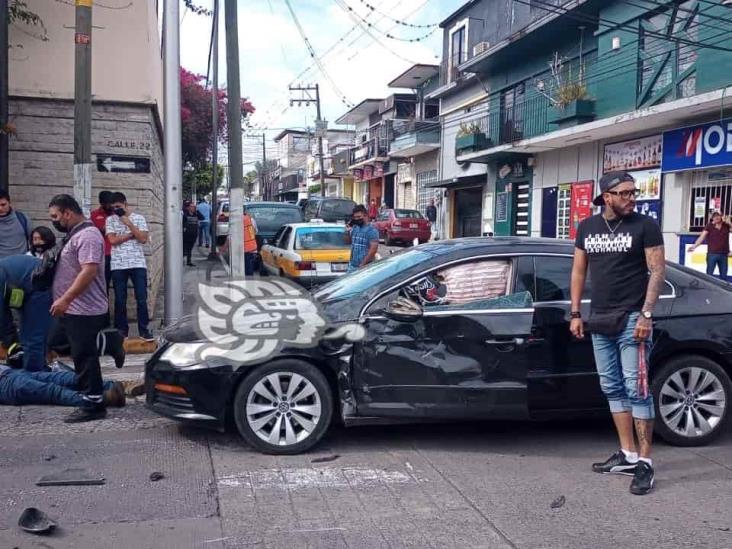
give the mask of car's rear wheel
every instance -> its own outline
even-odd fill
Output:
[[[295,360],[283,360],[258,368],[246,377],[237,390],[234,405],[234,414],[237,427],[243,438],[252,446],[265,453],[283,455],[297,454],[306,451],[318,443],[328,429],[333,411],[333,399],[329,384],[323,374],[315,366]]]
[[[684,355],[672,359],[665,363],[654,377],[651,388],[654,398],[656,410],[655,429],[659,436],[671,444],[679,446],[698,446],[707,444],[716,438],[723,430],[729,416],[729,408],[732,397],[732,384],[728,375],[717,363],[703,356],[691,355]]]

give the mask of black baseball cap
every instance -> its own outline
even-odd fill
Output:
[[[603,193],[608,191],[620,184],[624,182],[631,182],[635,183],[635,179],[628,172],[622,171],[612,171],[603,175],[599,182],[600,194],[593,200],[593,204],[597,206],[604,206],[604,201],[602,195]]]

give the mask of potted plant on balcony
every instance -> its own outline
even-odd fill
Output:
[[[541,80],[537,85],[537,91],[549,99],[550,103],[547,114],[548,123],[557,125],[561,128],[580,124],[592,120],[595,115],[595,101],[589,95],[585,79],[585,73],[583,61],[580,59],[578,74],[574,77],[571,63],[565,66],[566,59],[561,57],[555,52],[553,60],[549,63],[552,75],[551,85],[548,90]]]
[[[480,150],[487,148],[489,144],[486,134],[481,129],[477,123],[472,122],[470,123],[461,123],[456,138],[456,154],[463,154]]]

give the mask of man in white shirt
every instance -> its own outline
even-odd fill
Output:
[[[127,316],[127,289],[128,279],[132,280],[137,306],[137,316],[139,335],[142,339],[149,340],[153,339],[149,326],[149,317],[147,303],[147,271],[144,250],[144,245],[148,240],[148,226],[144,217],[137,213],[132,212],[123,193],[116,192],[113,198],[114,215],[109,216],[106,221],[106,234],[112,247],[111,258],[111,268],[115,297],[114,325],[125,338],[129,331]]]

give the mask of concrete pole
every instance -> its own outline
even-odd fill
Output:
[[[8,47],[9,47],[8,30],[9,21],[8,4],[8,0],[0,0],[0,130],[7,124],[9,116],[9,100],[8,98],[9,90]],[[5,191],[9,191],[9,136],[0,131],[0,190]]]
[[[326,174],[324,168],[324,162],[323,143],[322,130],[320,130],[318,137],[318,144],[319,166],[321,182],[321,196],[325,196]],[[321,108],[319,90],[319,84],[315,84],[316,101],[317,119],[318,122],[322,122],[321,113]]]
[[[218,163],[218,95],[219,91],[218,74],[219,52],[218,48],[219,32],[219,0],[214,0],[213,9],[212,58],[212,138],[212,181],[211,222],[211,246],[208,260],[217,260],[218,256],[217,251],[217,228],[218,206],[217,187],[218,189]]]
[[[92,90],[92,0],[75,0],[75,70],[74,135],[74,196],[82,208],[85,216],[90,216],[91,206],[92,166],[91,160],[92,150],[91,126],[92,108],[91,98]]]
[[[229,169],[230,193],[229,242],[231,273],[233,278],[242,279],[245,274],[244,268],[243,229],[243,177],[242,154],[241,101],[238,32],[238,18],[237,0],[225,0],[226,53],[227,65],[227,82],[228,94],[227,117],[229,136]]]
[[[165,0],[164,9],[164,139],[165,161],[164,171],[165,191],[165,273],[164,277],[165,285],[165,309],[164,322],[167,327],[181,318],[183,309],[182,266],[183,257],[182,238],[182,153],[180,75],[180,13],[178,0]]]

